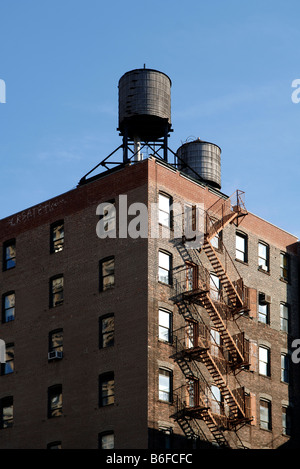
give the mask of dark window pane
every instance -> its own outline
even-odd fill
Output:
[[[108,347],[114,345],[114,316],[108,316],[110,317],[103,318],[101,322],[101,346],[104,347]]]
[[[114,258],[110,258],[101,262],[101,266],[100,275],[101,275],[100,282],[100,288],[102,291],[107,290],[113,287],[115,282],[115,263]]]
[[[64,224],[65,223],[61,222],[53,226],[52,226],[51,230],[52,242],[52,252],[58,252],[63,250],[64,242]]]
[[[4,296],[4,305],[3,318],[3,322],[8,322],[14,320],[15,314],[15,293],[11,293]]]
[[[109,375],[101,376],[100,379],[100,390],[99,388],[100,394],[100,406],[105,406],[114,404],[114,375],[112,374],[107,374]]]
[[[11,268],[15,267],[16,263],[16,247],[14,242],[12,242],[10,243],[5,245],[4,248],[4,270],[7,270]]]
[[[62,387],[60,386],[56,386],[54,387],[49,389],[48,400],[48,414],[49,418],[56,417],[58,417],[62,415]]]
[[[50,351],[56,350],[57,351],[63,351],[63,331],[61,330],[57,331],[55,331],[51,333],[50,338]]]
[[[54,307],[59,305],[63,303],[63,293],[64,281],[63,277],[57,277],[59,278],[52,279],[51,284],[52,282],[52,306]]]

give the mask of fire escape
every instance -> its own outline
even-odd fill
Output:
[[[238,382],[237,373],[249,366],[249,343],[239,328],[237,319],[249,311],[248,291],[220,237],[219,233],[230,223],[238,224],[247,213],[243,200],[243,192],[237,191],[227,199],[220,199],[205,212],[205,231],[203,244],[200,248],[186,249],[184,243],[179,243],[178,248],[184,261],[184,266],[174,276],[175,295],[173,299],[185,320],[185,325],[174,333],[174,353],[172,357],[179,365],[185,376],[186,384],[174,391],[175,419],[189,438],[197,436],[200,420],[204,421],[211,433],[216,444],[221,447],[230,447],[226,431],[236,430],[246,423],[251,422],[250,399]],[[201,260],[200,252],[204,252],[212,269],[206,269]],[[200,363],[205,365],[209,378],[205,377],[200,368]],[[215,243],[217,238],[221,248],[222,256],[218,255]],[[202,317],[203,307],[209,319],[208,325]]]

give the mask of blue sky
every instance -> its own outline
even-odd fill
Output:
[[[105,2],[98,0],[18,0],[8,1],[0,0],[0,78],[6,82],[6,104],[0,103],[0,219],[74,188],[82,176],[122,143],[118,131],[118,80],[127,71],[144,66],[162,71],[171,78],[172,126],[174,130],[168,144],[174,152],[190,136],[217,143],[222,149],[222,191],[229,195],[237,189],[246,191],[246,205],[249,211],[300,237],[299,195],[300,191],[300,130],[300,105],[292,102],[292,81],[300,78],[299,46],[300,42],[300,4],[298,0],[279,1],[201,0],[152,0],[148,2],[134,0]]]

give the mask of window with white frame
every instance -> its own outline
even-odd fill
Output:
[[[159,309],[159,339],[165,342],[169,342],[171,341],[171,337],[172,317],[172,313],[169,311],[163,309]]]
[[[159,400],[161,400],[167,402],[171,402],[172,400],[172,371],[165,369],[159,369]]]
[[[289,355],[287,354],[281,354],[281,381],[285,383],[288,383],[289,381]]]
[[[265,430],[271,430],[272,426],[271,425],[271,403],[269,400],[261,399],[260,402],[260,427]]]
[[[264,376],[270,376],[270,349],[264,346],[260,346],[259,349],[259,373]]]
[[[267,272],[268,270],[269,272],[269,247],[267,244],[260,242],[258,244],[258,263],[259,269],[260,269]]]
[[[280,306],[280,323],[281,331],[288,332],[289,328],[289,306],[285,303],[281,303]]]
[[[269,305],[270,304],[263,300],[264,297],[264,294],[259,294],[258,316],[259,323],[260,322],[265,324],[269,324],[270,322]]]
[[[165,226],[170,228],[171,226],[171,207],[172,201],[171,197],[161,193],[159,193],[158,210],[159,208],[159,223]]]
[[[161,251],[159,251],[159,262],[158,275],[159,281],[166,284],[170,284],[171,282],[171,254]]]
[[[247,262],[247,236],[244,234],[240,233],[236,233],[236,259],[241,261],[243,262]]]

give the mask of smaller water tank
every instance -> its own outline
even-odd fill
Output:
[[[220,189],[221,187],[221,151],[220,147],[212,143],[197,139],[193,141],[185,143],[177,150],[178,160],[178,169],[197,180],[197,173],[200,177],[200,178],[215,188]]]
[[[165,74],[156,70],[143,68],[145,69],[135,69],[124,74],[119,81],[119,125],[118,129],[122,135],[126,135],[131,139],[137,138],[144,141],[156,140],[164,136],[171,129],[171,95],[170,97],[171,82],[170,78]]]

